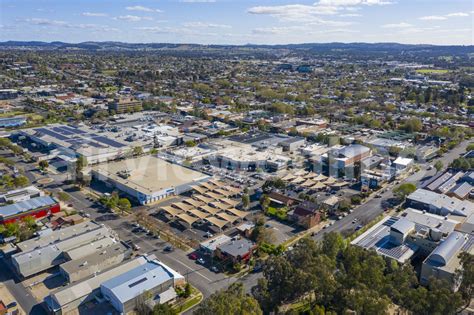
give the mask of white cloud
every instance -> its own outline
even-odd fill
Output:
[[[381,26],[384,28],[408,28],[413,26],[414,25],[404,22],[399,22],[401,23],[387,24]]]
[[[353,13],[349,13],[345,14],[341,14],[338,16],[343,17],[359,17],[363,16],[361,14]]]
[[[448,17],[465,17],[469,16],[469,14],[461,12],[455,12],[457,13],[452,13],[445,15]]]
[[[220,24],[211,23],[203,22],[186,22],[188,23],[184,23],[183,26],[193,28],[231,28],[231,26],[230,25]]]
[[[286,36],[291,35],[298,35],[303,33],[307,35],[318,35],[336,33],[353,33],[360,32],[355,30],[349,29],[337,28],[339,29],[326,29],[322,30],[320,29],[316,29],[311,25],[307,24],[309,25],[303,26],[277,27],[256,28],[251,31],[255,35],[273,35],[277,36],[284,35]]]
[[[123,15],[125,16],[120,16],[113,18],[117,20],[122,20],[132,22],[136,22],[144,20],[152,20],[152,18],[150,17],[143,17],[131,15]]]
[[[164,28],[156,26],[152,26],[154,27],[136,27],[135,29],[137,30],[149,32],[158,33],[164,33],[168,32]]]
[[[74,24],[68,23],[64,21],[45,19],[39,18],[31,18],[23,20],[23,21],[36,26],[54,27],[58,27],[72,29],[89,29],[97,31],[106,31],[104,32],[113,31],[118,31],[118,29],[105,25],[91,24],[81,23],[83,24]]]
[[[466,17],[470,15],[467,13],[459,12],[455,12],[457,13],[452,13],[444,15],[439,15],[425,16],[418,18],[421,20],[429,21],[430,20],[447,20],[448,18],[457,17]]]
[[[348,6],[367,5],[385,5],[392,4],[392,2],[390,1],[378,0],[321,0],[318,2],[314,4],[316,5],[331,6]]]
[[[312,5],[300,4],[277,5],[271,6],[255,6],[248,9],[247,12],[251,14],[269,15],[280,19],[286,21],[302,22],[307,21],[319,15],[333,15],[338,14],[342,17],[353,17],[360,16],[359,14],[341,13],[344,11],[350,11],[350,12],[359,10],[361,6],[380,5],[385,5],[390,4],[393,2],[382,0],[319,0]]]
[[[294,21],[298,22],[311,20],[315,18],[315,16],[322,15],[330,15],[338,13],[339,8],[335,7],[321,6],[314,6],[308,5],[294,4],[292,5],[270,6],[258,6],[249,8],[247,12],[251,14],[264,15],[269,15],[277,18],[281,20],[290,21]]]
[[[30,18],[25,20],[27,22],[34,25],[47,26],[67,26],[67,23],[64,21],[54,20],[39,18]]]
[[[355,24],[351,22],[341,21],[328,20],[316,18],[306,24],[307,25],[311,26],[318,25],[335,26],[337,27],[344,26],[348,26],[353,24]]]
[[[421,20],[445,20],[448,19],[444,16],[424,16],[419,18]]]
[[[82,16],[93,17],[104,17],[108,15],[106,13],[92,12],[84,12],[83,11]]]
[[[137,6],[128,6],[127,5],[126,10],[133,11],[152,12],[162,12],[162,11],[158,9],[154,9],[147,7],[139,5],[135,5]]]

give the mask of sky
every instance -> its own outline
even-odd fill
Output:
[[[152,42],[167,43],[229,44],[276,44],[342,42],[393,42],[413,44],[474,45],[474,0],[261,0],[0,0],[0,41],[13,40],[62,41],[72,43],[88,41],[118,41],[134,43],[148,43]]]

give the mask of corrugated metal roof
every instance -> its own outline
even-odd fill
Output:
[[[101,287],[107,288],[117,299],[123,303],[129,301],[139,295],[143,292],[154,288],[173,278],[173,274],[169,272],[157,262],[151,261],[141,266],[137,267],[111,279],[103,283]]]
[[[17,203],[0,207],[0,217],[7,217],[11,216],[32,210],[48,206],[51,206],[57,203],[55,199],[49,196],[42,196],[27,200],[18,202]]]
[[[433,251],[428,260],[434,264],[438,264],[442,266],[446,265],[452,257],[463,245],[466,242],[467,238],[465,234],[460,232],[454,231]]]

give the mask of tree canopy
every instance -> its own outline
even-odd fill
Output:
[[[328,233],[319,244],[308,238],[303,239],[290,251],[267,260],[263,268],[263,277],[251,291],[265,313],[276,311],[284,304],[297,303],[301,306],[296,313],[325,314],[344,314],[351,311],[361,314],[385,314],[390,304],[395,304],[416,315],[441,314],[455,314],[462,305],[462,296],[472,295],[472,267],[462,272],[465,279],[464,289],[454,293],[447,283],[434,279],[430,279],[430,286],[426,288],[419,285],[415,271],[411,265],[400,265],[394,261],[383,257],[372,251],[367,251],[355,246],[347,245],[340,234]],[[464,259],[469,265],[469,258]]]
[[[226,290],[217,292],[201,303],[199,307],[194,312],[194,314],[199,315],[258,315],[263,313],[257,301],[251,296],[245,294],[243,284],[241,283],[234,283]]]

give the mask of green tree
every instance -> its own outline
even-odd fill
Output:
[[[402,126],[402,129],[409,133],[418,132],[422,130],[423,126],[421,120],[415,117],[405,120]]]
[[[77,157],[75,165],[75,180],[78,185],[84,185],[84,181],[83,172],[84,169],[87,165],[87,159],[83,156],[82,155]]]
[[[248,194],[243,194],[242,197],[242,204],[244,209],[247,209],[249,207],[250,203],[250,198]]]
[[[143,155],[144,152],[142,147],[141,146],[137,146],[132,149],[132,155],[136,157],[139,156]]]
[[[265,212],[270,204],[270,199],[267,194],[266,196],[264,193],[260,199],[260,201],[259,201],[263,211]]]
[[[337,257],[338,253],[342,252],[346,245],[345,241],[341,235],[342,234],[332,232],[324,235],[324,237],[322,241],[322,244],[321,249],[324,254],[333,259]]]
[[[188,147],[193,147],[197,145],[197,143],[193,140],[189,140],[185,142],[185,145]]]
[[[190,284],[188,283],[190,282],[187,282],[184,289],[184,297],[187,298],[190,296],[191,296],[192,292],[192,288]]]
[[[226,290],[217,292],[211,295],[208,299],[204,300],[194,312],[197,315],[216,315],[239,314],[247,314],[258,315],[263,314],[258,302],[252,297],[245,294],[243,284],[241,283],[234,283]]]
[[[26,216],[21,219],[22,224],[24,224],[27,228],[32,229],[35,227],[36,227],[36,220],[31,216]]]
[[[131,207],[131,205],[130,201],[126,198],[120,198],[117,203],[117,207],[121,210],[123,216],[124,212],[126,212],[130,211]]]
[[[458,292],[454,293],[448,283],[444,281],[433,278],[430,278],[429,283],[429,287],[426,298],[427,309],[425,310],[426,314],[456,314],[458,310],[463,304],[461,294]]]
[[[45,171],[49,166],[49,164],[47,160],[43,160],[39,162],[39,168],[43,171]]]
[[[438,172],[442,170],[444,166],[441,160],[439,160],[435,162],[434,167],[436,170]]]
[[[404,183],[393,189],[393,192],[397,198],[398,197],[401,200],[405,200],[405,199],[408,195],[412,193],[417,189],[415,184],[411,183]]]
[[[169,304],[156,304],[153,309],[152,314],[153,315],[177,315],[178,313],[177,311],[172,308]]]
[[[28,177],[21,175],[16,177],[13,180],[13,185],[16,187],[23,187],[28,185],[29,183]]]
[[[20,226],[18,222],[11,222],[13,223],[8,223],[5,225],[6,229],[5,233],[7,237],[14,236],[19,236],[20,228]]]
[[[460,254],[460,268],[456,274],[457,281],[460,282],[459,291],[463,299],[465,305],[468,307],[474,295],[474,255],[467,253],[469,252],[464,252]]]

